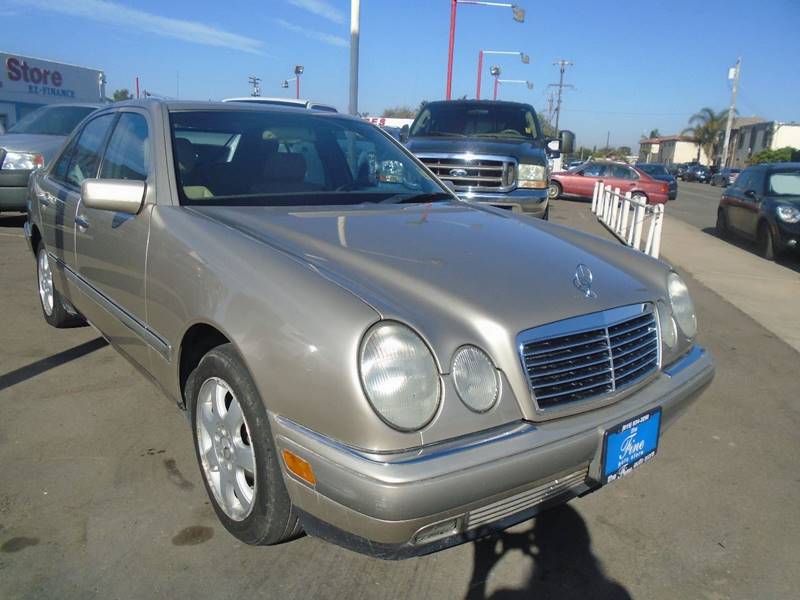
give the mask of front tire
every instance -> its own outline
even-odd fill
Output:
[[[768,223],[763,222],[759,224],[757,236],[757,242],[758,252],[760,256],[767,260],[773,261],[776,257],[776,250],[773,235]]]
[[[206,490],[219,520],[233,536],[250,545],[272,545],[297,537],[302,529],[284,484],[278,457],[264,404],[246,368],[231,344],[224,344],[208,352],[188,378],[185,392],[197,458]]]
[[[69,328],[84,325],[85,321],[77,314],[72,314],[66,309],[64,300],[55,285],[50,258],[43,241],[39,241],[36,252],[37,260],[37,281],[40,304],[43,316],[49,325],[56,328]]]
[[[558,198],[562,194],[563,190],[562,186],[559,182],[555,181],[550,181],[548,188],[548,197],[550,200],[554,200]]]

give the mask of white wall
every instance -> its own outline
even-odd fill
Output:
[[[776,123],[771,146],[771,149],[775,149],[782,148],[787,146],[795,148],[800,148],[800,124],[784,124]]]

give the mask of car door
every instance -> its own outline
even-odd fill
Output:
[[[95,301],[90,319],[120,350],[145,368],[150,369],[147,347],[149,340],[145,296],[145,269],[151,205],[145,202],[138,214],[132,214],[89,208],[79,201],[75,221],[77,271]],[[151,167],[152,141],[146,113],[130,109],[117,112],[117,119],[106,145],[97,178],[104,179],[145,181],[149,189],[145,195],[152,197],[154,180]]]
[[[747,185],[744,189],[740,211],[738,228],[749,237],[756,238],[760,211],[762,202],[764,198],[765,184],[765,169],[761,168],[756,168],[751,173]]]
[[[575,175],[571,176],[569,185],[565,191],[566,193],[584,197],[592,197],[596,182],[604,178],[606,170],[606,165],[602,163],[589,163],[583,167],[576,171]]]
[[[734,185],[726,189],[724,193],[723,205],[726,207],[726,213],[728,226],[741,233],[745,233],[744,228],[746,204],[744,196],[744,193],[750,184],[752,173],[752,169],[745,169],[737,179]]]
[[[629,191],[633,190],[639,178],[635,171],[629,167],[624,165],[618,165],[614,164],[607,167],[604,181],[609,185],[616,190],[618,188],[622,194]]]
[[[57,285],[62,292],[81,311],[82,306],[80,301],[74,297],[74,280],[66,275],[65,270],[75,270],[74,220],[80,195],[80,185],[84,178],[95,176],[100,162],[101,151],[114,119],[114,114],[108,113],[94,118],[87,122],[68,144],[46,175],[38,179],[36,193],[43,230],[42,235],[47,249],[57,264]]]

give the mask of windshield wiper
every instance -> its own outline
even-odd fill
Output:
[[[450,194],[443,192],[434,192],[432,193],[397,194],[396,194],[380,202],[381,203],[390,204],[413,203],[424,203],[441,201],[446,200],[452,200],[452,196]]]
[[[438,136],[447,137],[466,137],[465,134],[450,132],[435,131],[433,132],[429,132],[422,135],[422,137],[440,137]]]

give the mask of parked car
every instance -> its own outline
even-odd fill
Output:
[[[646,173],[655,179],[662,181],[666,181],[668,185],[668,200],[674,200],[677,196],[678,187],[677,180],[672,174],[670,174],[665,165],[656,163],[636,163],[636,168]]]
[[[742,171],[731,186],[724,190],[718,208],[716,229],[722,238],[732,233],[755,241],[760,255],[771,261],[788,249],[796,249],[800,240],[800,163],[773,163],[755,165]]]
[[[559,154],[547,147],[548,141],[543,134],[534,108],[527,104],[513,102],[474,100],[428,102],[419,113],[410,128],[406,145],[440,180],[452,183],[457,194],[462,199],[546,219],[549,215],[548,193],[548,158]]]
[[[31,172],[48,164],[75,126],[89,114],[102,105],[96,104],[68,104],[66,105],[51,105],[37,109],[21,119],[0,136],[0,211],[26,211],[28,182]]]
[[[56,328],[86,320],[187,413],[199,467],[213,508],[228,531],[247,544],[271,544],[290,539],[302,531],[381,558],[399,558],[431,552],[508,527],[546,508],[620,478],[656,455],[659,437],[714,376],[711,356],[696,344],[696,317],[687,286],[669,266],[619,244],[501,210],[460,201],[399,144],[361,119],[330,113],[286,110],[253,104],[145,101],[116,104],[95,114],[79,128],[50,167],[33,173],[26,237],[36,257],[39,299],[45,320]]]
[[[692,165],[686,171],[683,177],[684,181],[706,183],[710,180],[710,172],[707,166],[700,165]]]
[[[334,106],[309,100],[286,98],[282,98],[255,96],[249,96],[247,97],[238,97],[223,99],[222,102],[239,102],[291,107],[299,108],[303,108],[328,112],[338,112]]]
[[[554,199],[562,196],[573,197],[591,198],[596,182],[601,180],[615,188],[619,188],[622,193],[631,192],[632,197],[643,199],[651,204],[666,203],[669,195],[669,186],[667,182],[655,179],[643,171],[624,163],[601,161],[589,161],[575,170],[552,173],[549,190],[550,199]]]
[[[741,171],[741,169],[735,168],[723,168],[712,176],[710,182],[713,187],[719,185],[725,187],[734,183],[738,175]]]
[[[690,165],[686,163],[681,163],[676,166],[676,178],[680,180],[685,180],[686,173],[689,169]]]
[[[586,161],[582,159],[573,159],[566,161],[564,164],[564,169],[566,170],[570,170],[581,165]]]

